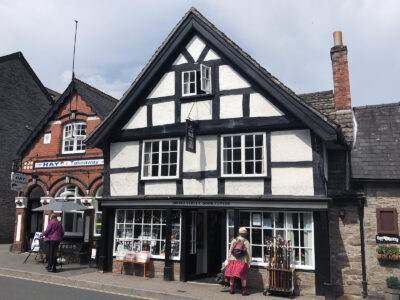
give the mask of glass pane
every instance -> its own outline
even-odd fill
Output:
[[[264,229],[264,244],[267,245],[272,244],[274,243],[274,239],[273,230],[268,229]]]
[[[230,240],[231,242],[234,237],[234,233],[233,235],[234,228],[229,228],[228,233],[229,237],[228,235],[229,244],[230,242]]]
[[[264,212],[263,215],[263,227],[266,228],[273,228],[273,216],[271,212]]]
[[[246,162],[245,165],[245,174],[254,174],[254,163],[252,162]]]
[[[151,241],[151,254],[154,255],[160,255],[160,242],[158,241]]]
[[[144,222],[145,224],[149,224],[151,223],[152,215],[152,211],[150,210],[144,210]]]
[[[260,246],[252,246],[252,256],[254,261],[254,258],[257,258],[262,259],[262,247]]]
[[[263,159],[262,154],[262,148],[255,148],[255,159],[257,160],[261,160]]]
[[[164,152],[168,152],[169,148],[169,141],[162,141],[162,151]]]
[[[312,232],[310,231],[303,231],[305,232],[300,232],[301,235],[303,235],[304,245],[304,247],[312,247],[313,237]]]
[[[166,153],[162,153],[162,163],[165,164],[169,162],[169,154],[168,152]]]
[[[163,255],[165,255],[165,242],[163,241],[161,241],[161,250],[160,254]]]
[[[195,81],[195,71],[191,71],[189,72],[190,76],[190,80],[191,82]]]
[[[228,211],[228,226],[234,226],[234,212],[232,211]]]
[[[160,226],[153,226],[152,235],[152,239],[160,239],[160,233],[161,235]]]
[[[172,211],[171,222],[173,224],[180,224],[180,212],[176,210],[174,210]]]
[[[195,83],[191,83],[190,86],[190,93],[192,94],[196,92],[196,88]]]
[[[146,177],[150,176],[149,172],[150,170],[150,165],[144,165],[143,170],[143,176]]]
[[[263,172],[263,166],[261,161],[257,161],[259,162],[255,162],[255,174],[262,174]]]
[[[171,241],[174,240],[179,241],[180,239],[180,233],[179,226],[173,225],[171,229],[172,230],[171,237]]]
[[[256,135],[255,138],[255,145],[258,146],[262,146],[263,144],[263,135]]]
[[[189,88],[188,84],[185,83],[183,87],[184,87],[183,93],[184,95],[189,94]]]
[[[281,240],[284,240],[286,238],[285,233],[285,231],[283,230],[276,230],[276,237]]]
[[[165,226],[162,226],[161,229],[161,239],[164,240],[166,239],[165,230]]]
[[[310,249],[305,249],[303,250],[304,256],[304,263],[305,265],[309,265],[312,266],[313,264],[313,255],[311,254],[314,252]]]
[[[161,168],[161,176],[168,176],[168,165],[162,165]]]
[[[157,141],[153,142],[152,143],[152,152],[159,152],[159,142]]]
[[[141,238],[142,234],[142,225],[135,225],[134,228],[134,238]]]
[[[189,73],[188,72],[184,72],[183,75],[184,82],[188,82],[189,78]]]
[[[135,223],[142,223],[142,217],[143,211],[141,210],[135,210]]]
[[[158,165],[153,165],[152,167],[152,171],[151,176],[158,176],[158,172],[159,168]]]
[[[170,143],[170,151],[177,151],[177,145],[178,141],[176,140],[171,140]]]
[[[289,240],[290,238],[290,245],[293,246],[299,246],[298,239],[298,231],[295,231],[289,230],[287,231],[288,235],[287,239]]]
[[[161,222],[161,211],[157,210],[153,210],[153,224],[160,224]]]
[[[298,213],[287,213],[287,222],[286,227],[289,228],[298,228]]]
[[[115,242],[115,246],[114,251],[116,252],[120,250],[121,249],[123,249],[123,243],[119,240],[117,239]]]
[[[260,212],[256,212],[258,213],[252,213],[252,226],[255,227],[261,227],[262,223],[262,213]]]
[[[276,212],[274,213],[275,223],[275,228],[284,228],[284,213],[280,212]]]
[[[253,160],[254,158],[254,149],[252,148],[247,148],[249,149],[245,149],[245,160]]]
[[[177,163],[177,152],[171,152],[170,155],[170,163]]]
[[[254,143],[253,139],[253,135],[246,135],[245,138],[245,147],[253,147]]]
[[[149,164],[150,162],[150,155],[148,154],[144,154],[144,162],[145,164]]]
[[[126,225],[125,226],[125,237],[128,238],[133,238],[133,225],[129,224],[128,224]]]
[[[132,210],[127,210],[126,213],[126,223],[133,223],[133,217],[134,211]]]
[[[124,236],[124,226],[123,224],[119,224],[118,226],[117,224],[116,237],[119,238],[123,238]]]
[[[131,251],[132,247],[132,241],[124,241],[123,245],[123,249],[127,249],[127,250]]]
[[[237,147],[235,148],[239,147],[240,149],[241,145],[241,136],[233,136],[233,147]]]
[[[241,168],[241,162],[234,162],[233,165],[233,173],[236,174],[240,174],[242,173]]]
[[[145,146],[144,151],[145,153],[149,153],[151,150],[151,143],[149,142],[145,142]]]
[[[302,214],[303,216],[303,228],[308,229],[312,229],[312,214],[310,213],[304,213]]]
[[[253,229],[251,230],[252,234],[252,244],[261,245],[262,245],[262,234],[261,229]]]
[[[233,160],[238,161],[242,160],[241,159],[241,149],[234,149],[233,152]]]
[[[159,154],[157,153],[153,153],[152,156],[152,163],[154,164],[158,164],[159,162]]]
[[[240,216],[239,214],[240,220],[240,226],[244,226],[246,227],[250,226],[250,212],[240,212]]]
[[[223,140],[223,147],[226,148],[231,148],[232,146],[231,139],[230,135],[229,137],[224,137]]]
[[[171,255],[174,256],[179,256],[179,242],[177,241],[172,242],[171,240]]]
[[[117,223],[124,223],[125,219],[125,210],[118,210],[117,215]],[[66,215],[68,215],[67,213]]]
[[[230,162],[222,164],[224,165],[224,174],[232,174],[232,164]]]
[[[174,165],[170,165],[170,171],[169,175],[172,176],[176,176],[177,174],[177,166],[175,163]]]

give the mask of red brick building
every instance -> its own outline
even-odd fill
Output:
[[[115,105],[117,100],[109,96],[79,80],[74,79],[19,149],[17,154],[21,157],[20,171],[30,177],[27,192],[21,193],[15,198],[16,210],[13,250],[24,250],[29,249],[34,233],[42,231],[48,221],[48,212],[34,212],[32,209],[59,199],[65,199],[86,205],[90,209],[84,212],[66,212],[62,214],[63,225],[66,233],[64,238],[88,242],[100,236],[101,212],[98,207],[96,197],[101,197],[103,181],[103,153],[99,148],[85,149],[85,139],[104,118]]]

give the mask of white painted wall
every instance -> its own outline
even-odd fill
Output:
[[[186,48],[189,53],[193,58],[195,62],[197,61],[203,50],[205,46],[205,44],[201,39],[196,36],[194,36],[191,41],[187,44]]]
[[[111,196],[128,196],[137,195],[138,193],[138,172],[130,172],[128,173],[122,173],[110,174],[110,192]]]
[[[19,242],[20,241],[21,233],[22,216],[21,214],[18,214],[17,221],[17,227],[16,238],[16,242]]]
[[[111,143],[110,150],[110,168],[122,168],[135,167],[139,165],[139,141],[128,141],[126,142]]]
[[[223,65],[219,67],[219,80],[220,90],[227,90],[250,87],[250,85],[247,81],[228,65]]]
[[[173,96],[175,93],[175,72],[169,72],[165,74],[164,74],[160,81],[158,83],[147,98],[155,98],[169,96]]]
[[[138,108],[138,109],[131,118],[125,125],[123,128],[124,129],[129,129],[142,128],[147,127],[147,106],[145,105]]]
[[[217,136],[198,136],[196,140],[196,153],[189,152],[184,150],[183,153],[183,172],[193,172],[200,171],[217,170]],[[186,149],[186,142],[184,142],[184,149]]]
[[[243,117],[243,95],[230,95],[228,96],[221,96],[220,99],[220,117],[221,119],[230,118],[238,118]]]
[[[204,179],[183,179],[183,191],[185,195],[214,195],[218,194],[218,179],[216,178],[208,178]]]
[[[307,195],[311,196],[314,195],[313,176],[313,168],[271,168],[271,187],[273,195],[293,195],[298,196],[303,195]]]
[[[258,93],[252,93],[251,95],[250,93],[249,105],[250,109],[249,112],[249,116],[252,117],[263,117],[282,116],[284,115],[281,111],[269,102],[265,97]]]
[[[263,195],[264,193],[264,180],[262,179],[242,179],[236,180],[226,179],[225,182],[225,194],[230,195]]]
[[[212,118],[212,101],[210,100],[206,100],[204,101],[200,101],[184,103],[181,104],[181,122],[185,122],[185,121],[188,117],[190,111],[190,119],[195,120],[211,120]]]
[[[152,120],[153,126],[169,124],[175,123],[175,105],[174,101],[170,101],[161,103],[153,104],[152,107]]]
[[[185,57],[181,54],[179,54],[179,55],[175,61],[174,61],[173,65],[182,65],[180,64],[188,63],[188,62]]]
[[[216,60],[220,59],[220,58],[211,48],[206,55],[204,59],[204,61]]]
[[[169,182],[171,181],[167,182],[145,182],[145,195],[176,195],[176,183],[175,181]]]
[[[284,162],[307,161],[312,161],[312,151],[310,131],[307,129],[303,130],[297,130],[281,131],[271,132],[271,162]]]

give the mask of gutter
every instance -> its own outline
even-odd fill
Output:
[[[361,249],[362,269],[362,280],[363,298],[367,298],[368,296],[368,290],[367,285],[368,285],[366,277],[366,273],[365,252],[365,248],[364,227],[364,223],[363,225],[364,219],[364,211],[365,199],[364,197],[358,200],[358,209],[360,225],[360,231]]]

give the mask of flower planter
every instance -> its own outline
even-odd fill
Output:
[[[381,254],[377,253],[377,259],[380,260],[385,260],[396,261],[400,260],[400,255],[389,255]]]
[[[400,289],[394,289],[386,288],[385,291],[385,300],[399,300],[400,298]]]

